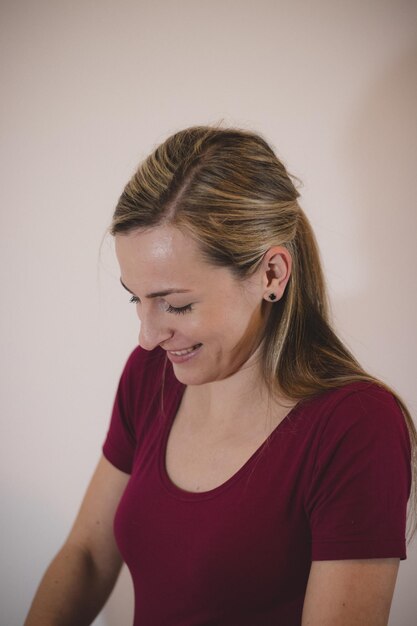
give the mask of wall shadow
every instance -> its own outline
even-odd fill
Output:
[[[417,159],[417,48],[408,50],[368,87],[349,120],[341,148],[343,163],[350,186],[353,216],[358,229],[355,234],[360,244],[360,258],[364,279],[362,287],[357,293],[347,299],[337,298],[334,313],[337,327],[350,329],[351,342],[347,341],[363,363],[361,349],[365,360],[370,357],[370,365],[380,369],[371,371],[398,390],[409,390],[414,396],[408,405],[411,411],[417,409],[416,375],[417,335],[415,328],[417,316],[417,282],[414,275],[417,265],[417,209],[416,205],[417,189],[416,165]],[[417,541],[415,537],[407,550],[407,560],[401,563],[391,611],[389,624],[393,626],[411,626],[417,614],[417,598],[412,586],[417,576]],[[360,342],[355,346],[355,332],[360,329]]]

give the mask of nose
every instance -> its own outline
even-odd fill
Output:
[[[162,322],[156,313],[144,315],[142,310],[142,313],[139,318],[140,320],[140,328],[138,342],[141,347],[148,351],[152,350],[161,343],[169,339],[173,335],[173,331]]]

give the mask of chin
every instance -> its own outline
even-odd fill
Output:
[[[174,374],[178,381],[185,385],[192,386],[196,386],[205,384],[219,379],[215,376],[211,376],[197,371],[197,368],[194,368],[194,371],[186,371],[181,365],[173,364],[173,370]]]
[[[223,358],[220,350],[215,351],[213,356],[213,351],[207,352],[207,347],[205,346],[201,354],[197,354],[190,359],[181,363],[171,362],[174,374],[178,381],[186,385],[196,386],[215,382],[226,378],[232,374],[234,368],[229,364],[226,365]]]

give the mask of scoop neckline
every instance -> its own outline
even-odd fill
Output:
[[[238,470],[234,474],[221,484],[209,490],[198,492],[188,491],[174,484],[169,476],[166,467],[166,457],[168,438],[186,388],[185,384],[180,383],[175,394],[174,400],[170,403],[169,412],[164,421],[163,430],[158,452],[159,460],[159,472],[162,483],[167,491],[173,496],[182,500],[203,500],[213,498],[221,494],[232,486],[245,475],[262,452],[264,448],[287,423],[299,407],[299,402],[291,408],[287,415],[283,418],[254,452]]]

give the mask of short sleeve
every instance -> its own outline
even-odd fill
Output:
[[[132,352],[127,361],[120,377],[113,405],[110,423],[106,438],[102,448],[104,456],[116,467],[126,473],[131,473],[132,466],[136,442],[132,414],[133,400],[132,396],[131,381],[133,375],[134,365],[137,360],[137,349]]]
[[[311,482],[306,501],[306,509],[310,522],[312,546],[312,560],[325,560],[398,557],[406,559],[406,522],[407,506],[411,485],[411,464],[410,441],[404,416],[394,396],[376,385],[370,384],[342,398],[332,411],[322,431],[318,445]]]

